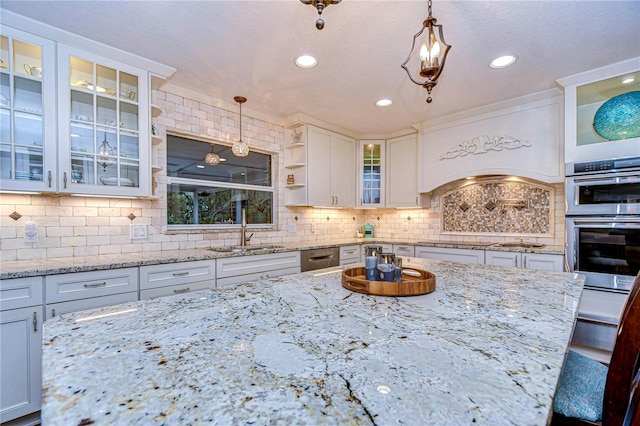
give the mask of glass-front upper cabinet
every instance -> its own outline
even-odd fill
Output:
[[[6,26],[2,26],[0,38],[0,190],[45,192],[53,190],[56,169],[55,70],[55,51],[53,42]]]
[[[150,192],[149,138],[150,118],[148,72],[84,52],[71,49],[66,46],[59,46],[59,104],[60,130],[59,134],[60,152],[59,160],[61,179],[59,183],[61,192],[113,195],[149,196]]]
[[[384,168],[385,140],[359,140],[358,158],[359,168],[359,194],[357,202],[359,207],[372,208],[383,207],[385,202],[385,189]]]

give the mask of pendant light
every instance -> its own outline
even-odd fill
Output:
[[[321,17],[323,10],[327,7],[332,4],[338,4],[343,0],[299,0],[304,4],[311,5],[317,9],[319,17],[316,22],[316,28],[321,31],[324,27],[324,21]]]
[[[419,32],[414,35],[412,47],[408,57],[401,66],[407,73],[413,83],[423,86],[428,91],[427,103],[432,103],[431,92],[441,74],[445,64],[446,57],[451,46],[447,44],[444,39],[442,25],[437,25],[437,20],[432,15],[432,0],[428,0],[428,16],[423,23],[422,27]],[[415,69],[419,69],[420,76],[426,80],[421,81],[416,79],[412,76],[407,64],[413,57],[414,61],[409,67]]]
[[[213,150],[213,143],[211,146],[211,152],[206,154],[205,159],[204,158],[205,163],[209,165],[214,166],[218,165],[220,162],[220,158],[218,154],[216,154]]]
[[[109,157],[115,157],[115,151],[107,141],[107,135],[105,130],[104,135],[104,139],[98,148],[98,164],[103,167],[103,171],[106,171],[106,168],[114,163],[114,159]]]
[[[234,142],[232,146],[232,150],[233,154],[239,157],[246,157],[249,153],[249,148],[247,144],[242,141],[242,104],[248,100],[244,97],[240,96],[236,96],[233,100],[240,104],[240,124],[239,129],[240,137],[239,141]]]

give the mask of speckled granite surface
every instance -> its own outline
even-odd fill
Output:
[[[570,337],[583,279],[579,275],[415,259],[411,265],[419,265],[437,275],[437,291],[427,295],[404,298],[369,296],[350,292],[341,286],[340,274],[305,273],[259,281],[228,288],[131,303],[64,315],[45,322],[44,331],[42,425],[77,425],[90,420],[98,424],[254,424],[501,425],[546,425],[551,410],[552,398]]]
[[[0,264],[0,279],[6,279],[89,271],[159,264],[211,259],[272,253],[313,248],[332,247],[343,245],[360,244],[400,244],[437,247],[474,249],[483,250],[488,248],[489,244],[447,243],[386,241],[357,239],[359,240],[344,240],[331,244],[320,244],[304,243],[283,246],[279,248],[252,251],[245,253],[228,253],[211,251],[207,249],[181,250],[142,252],[76,257],[72,257],[11,261],[5,261]],[[543,248],[519,248],[491,247],[491,250],[557,254],[563,254],[562,247],[547,246]]]

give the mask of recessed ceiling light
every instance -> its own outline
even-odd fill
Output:
[[[295,61],[295,63],[298,67],[305,68],[311,68],[317,65],[317,61],[316,58],[311,55],[302,55],[298,57],[297,57]]]
[[[381,99],[376,102],[376,106],[383,107],[389,106],[393,104],[393,101],[389,99]]]
[[[631,75],[630,76],[626,76],[621,80],[622,84],[629,84],[635,81],[635,76]]]
[[[514,55],[506,55],[497,58],[493,60],[490,64],[491,69],[492,68],[504,68],[509,66],[515,63],[517,59],[518,58]]]

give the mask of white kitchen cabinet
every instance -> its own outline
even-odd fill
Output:
[[[415,257],[415,246],[409,245],[400,245],[394,244],[393,247],[393,253],[397,254],[396,255],[396,256],[407,257]]]
[[[385,207],[385,162],[386,144],[385,140],[360,140],[358,143],[358,156],[357,160],[358,180],[358,196],[356,201],[358,207],[369,208],[374,208]]]
[[[344,265],[356,263],[361,262],[361,245],[350,245],[348,246],[341,246],[339,256],[340,261],[340,265]]]
[[[570,162],[600,160],[640,155],[640,137],[621,140],[608,140],[597,134],[593,126],[595,113],[607,100],[624,93],[640,90],[640,58],[634,58],[557,80],[558,84],[564,89],[564,96],[565,162]],[[628,84],[622,84],[622,78],[635,75],[635,80]]]
[[[430,206],[430,197],[424,194],[420,194],[418,190],[418,134],[411,134],[392,139],[386,140],[386,189],[386,207],[401,208],[418,208]]]
[[[215,288],[215,260],[204,260],[202,261],[196,261],[154,265],[141,266],[139,270],[140,276],[140,300],[185,293],[198,290]]]
[[[450,248],[428,247],[417,246],[415,249],[415,257],[422,258],[470,263],[479,264],[485,264],[485,254],[484,250]]]
[[[239,283],[297,273],[300,273],[300,251],[287,252],[268,254],[233,257],[216,259],[216,285],[218,288],[228,286]]]
[[[3,190],[15,190],[44,192],[52,191],[56,176],[56,112],[55,83],[56,75],[54,42],[2,24],[0,39],[0,185]]]
[[[46,319],[65,313],[123,303],[138,300],[138,267],[95,271],[45,276],[45,315]]]
[[[147,196],[151,195],[150,142],[150,83],[147,71],[88,52],[58,44],[58,69],[59,139],[60,155],[59,160],[60,174],[58,183],[60,192],[138,196]]]
[[[307,159],[308,178],[307,183],[308,192],[307,205],[323,207],[355,207],[355,201],[355,139],[313,126],[307,125],[308,136]]]
[[[42,277],[32,277],[6,280],[0,280],[0,422],[4,423],[18,418],[31,415],[37,417],[36,413],[40,410],[41,398],[41,375],[43,304],[43,282]]]
[[[497,251],[487,250],[485,256],[485,264],[509,267],[513,267],[562,272],[564,269],[564,256],[551,254],[513,252],[505,251]]]

